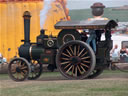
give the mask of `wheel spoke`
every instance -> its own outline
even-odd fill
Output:
[[[83,68],[84,67],[80,65],[80,66],[85,73],[87,71]]]
[[[70,51],[66,49],[66,50],[71,57],[73,55],[69,52]]]
[[[16,72],[16,69],[12,68],[14,69],[11,69],[11,72],[14,73]]]
[[[81,65],[86,66],[84,67],[90,68],[88,65],[81,63]]]
[[[26,76],[25,75],[22,71],[21,74],[22,76]]]
[[[90,63],[90,61],[81,60],[85,63]]]
[[[61,65],[70,63],[69,60],[68,62],[64,62],[60,63]]]
[[[83,59],[87,59],[91,57],[89,56],[81,58],[83,61]]]
[[[74,46],[74,54],[76,57],[76,46]]]
[[[77,54],[78,56],[80,49],[80,45],[78,47]]]
[[[69,60],[69,58],[60,58],[64,60]]]
[[[27,70],[21,70],[25,73],[27,73]]]
[[[64,53],[61,54],[65,56],[67,57],[71,57],[70,56]]]
[[[77,55],[80,56],[85,49],[86,48],[82,49],[82,51]]]
[[[21,67],[25,66],[25,62],[23,62],[21,66]]]
[[[27,68],[27,66],[26,66],[19,68],[23,70]]]
[[[22,64],[21,60],[19,63],[19,67],[21,67],[21,62]]]
[[[14,64],[10,65],[13,66],[11,67],[16,69],[17,66]]]
[[[18,68],[19,66],[20,68],[21,62],[22,61],[17,61]]]
[[[74,64],[72,70],[72,75],[74,75]]]
[[[86,51],[81,57],[85,56],[88,52]]]
[[[11,72],[14,73],[16,72],[16,65],[13,66],[12,64]]]
[[[70,71],[73,66],[69,66],[71,67],[65,72],[68,73]]]
[[[79,66],[77,66],[80,73],[81,75],[82,73],[82,71],[81,71]]]
[[[75,75],[77,78],[77,67],[76,65],[75,71]]]
[[[65,69],[67,68],[72,64],[67,64],[69,65],[65,65],[67,66],[63,68]]]
[[[74,53],[70,45],[69,48],[73,55],[74,55]]]
[[[17,73],[17,79],[19,79],[19,73]]]
[[[25,77],[23,76],[25,76],[23,72],[22,72],[20,77],[23,78]]]

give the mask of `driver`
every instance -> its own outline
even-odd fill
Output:
[[[104,9],[105,7],[102,3],[98,2],[96,3],[95,3],[91,6],[92,10],[92,12],[93,18],[88,18],[88,21],[97,20],[108,20],[108,18],[101,17],[103,16]],[[98,42],[99,40],[100,42],[101,34],[103,31],[102,30],[98,30],[98,33],[97,30],[89,30],[89,37],[86,42],[87,44],[91,44],[89,43],[92,42],[92,47],[95,53],[96,53],[96,38]]]

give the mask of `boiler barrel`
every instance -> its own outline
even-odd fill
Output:
[[[44,54],[44,50],[45,51],[41,46],[33,45],[32,45],[29,50],[30,56],[30,58],[36,60],[40,59],[41,54]]]

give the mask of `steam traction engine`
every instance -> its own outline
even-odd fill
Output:
[[[117,25],[116,21],[111,20],[107,20],[83,21],[62,21],[58,22],[55,26],[56,29],[61,29],[60,34],[59,32],[58,37],[49,36],[45,35],[45,30],[41,30],[39,36],[37,36],[37,42],[35,43],[31,43],[29,37],[30,39],[30,17],[31,17],[29,12],[25,12],[24,16],[24,33],[25,39],[21,41],[25,43],[19,47],[19,58],[13,58],[10,62],[8,67],[8,71],[9,75],[13,80],[18,81],[22,81],[28,78],[28,79],[32,80],[36,79],[41,76],[42,70],[42,65],[45,64],[49,64],[47,68],[52,70],[52,71],[57,67],[61,74],[67,78],[70,79],[78,79],[93,78],[97,76],[102,73],[103,70],[110,65],[111,61],[110,60],[110,54],[109,54],[112,47],[111,33],[111,29],[116,27]],[[98,38],[96,43],[97,47],[97,50],[95,54],[90,45],[86,44],[87,36],[77,31],[77,29],[91,29],[95,30],[97,34],[97,38]],[[103,32],[104,34],[105,32],[105,40],[101,41],[100,38]]]

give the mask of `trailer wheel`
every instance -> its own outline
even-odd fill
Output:
[[[91,73],[87,78],[90,79],[96,78],[98,76],[103,72],[103,69],[94,69]]]
[[[56,61],[57,67],[62,75],[69,79],[84,79],[86,77],[94,70],[96,61],[95,59],[95,55],[92,49],[89,45],[84,42],[76,40],[72,41],[70,41],[62,46],[59,50],[56,57]]]
[[[30,65],[31,71],[28,78],[30,80],[35,80],[39,78],[42,73],[42,68],[43,70],[42,65],[39,61],[35,60],[31,60],[31,67]]]
[[[23,81],[28,78],[30,71],[30,66],[29,62],[25,59],[20,57],[21,58],[15,58],[11,60],[8,66],[8,73],[11,79],[15,81]]]

